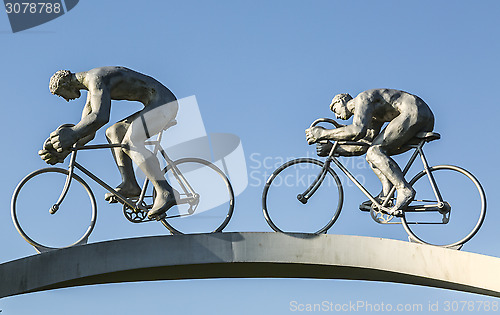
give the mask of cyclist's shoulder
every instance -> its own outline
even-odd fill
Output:
[[[385,88],[378,88],[374,89],[370,89],[362,92],[355,98],[358,98],[369,99],[373,101],[380,100],[384,100],[404,95],[412,95],[409,93],[401,90]]]

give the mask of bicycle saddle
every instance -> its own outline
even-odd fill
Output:
[[[418,132],[415,137],[419,139],[426,140],[424,141],[428,142],[439,139],[441,137],[439,133],[431,132]]]

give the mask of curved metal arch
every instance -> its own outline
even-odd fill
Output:
[[[419,285],[448,289],[500,297],[500,258],[394,240],[358,236],[294,234],[249,232],[245,233],[224,233],[146,237],[102,242],[53,251],[0,264],[0,298],[32,292],[75,286],[123,282],[186,279],[225,278],[307,278],[369,280]]]

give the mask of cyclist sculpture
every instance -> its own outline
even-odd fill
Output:
[[[156,193],[154,204],[147,214],[151,218],[159,218],[171,207],[176,204],[177,193],[166,181],[157,159],[145,146],[144,141],[163,130],[166,125],[175,119],[178,109],[177,99],[169,89],[153,78],[124,67],[112,66],[92,69],[86,72],[72,73],[67,70],[59,70],[51,77],[49,86],[51,93],[62,97],[67,101],[81,97],[80,90],[88,90],[87,99],[80,122],[74,126],[67,124],[61,126],[51,133],[39,154],[43,160],[49,164],[55,164],[62,161],[71,152],[70,148],[77,142],[82,145],[93,139],[96,131],[108,123],[110,116],[111,100],[119,100],[138,101],[144,105],[144,109],[131,115],[108,128],[105,133],[109,143],[116,144],[122,144],[122,148],[113,148],[112,152],[122,178],[122,182],[115,190],[127,198],[137,196],[142,192],[135,178],[132,161],[137,164],[154,186]],[[104,197],[110,202],[114,202],[113,194],[109,193]]]
[[[337,152],[341,155],[349,156],[367,154],[366,158],[370,166],[382,183],[382,191],[377,198],[382,201],[390,192],[393,184],[396,188],[397,193],[395,205],[391,210],[391,215],[401,215],[401,209],[407,206],[415,196],[415,191],[404,178],[402,171],[397,164],[390,156],[399,154],[409,150],[404,145],[409,143],[417,133],[425,131],[432,131],[434,126],[434,116],[427,104],[420,98],[407,92],[391,89],[372,89],[361,93],[354,98],[347,94],[339,94],[334,97],[329,108],[335,113],[337,118],[346,120],[353,116],[353,124],[345,126],[340,125],[335,129],[327,129],[320,127],[312,127],[306,130],[306,137],[309,144],[324,140],[351,140],[369,143],[371,146],[355,146],[349,145],[337,147]],[[318,154],[326,156],[332,147],[331,143],[318,144]],[[388,122],[387,126],[382,130],[383,124]],[[370,206],[371,202],[362,203]]]

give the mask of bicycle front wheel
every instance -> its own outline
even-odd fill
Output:
[[[97,214],[96,202],[93,194],[88,185],[78,176],[73,174],[70,187],[58,210],[53,215],[49,211],[60,196],[68,176],[68,170],[60,168],[44,168],[31,173],[24,178],[15,189],[11,202],[11,212],[14,225],[23,238],[40,252],[58,248],[63,248],[78,245],[85,244],[95,225]]]
[[[417,242],[446,247],[458,247],[472,238],[478,231],[484,220],[486,212],[486,200],[484,190],[477,179],[465,169],[450,165],[439,165],[430,168],[430,172],[436,183],[437,189],[442,196],[443,204],[441,211],[436,211],[437,199],[431,185],[429,176],[423,171],[416,175],[410,182],[416,192],[414,200],[408,207],[409,211],[405,211],[402,220],[403,225],[410,238]],[[412,208],[426,209],[426,207],[432,211],[411,211]]]
[[[234,207],[234,195],[232,187],[226,175],[215,165],[205,160],[196,158],[186,158],[178,160],[164,169],[165,175],[171,186],[181,194],[181,199],[191,200],[191,202],[180,203],[167,211],[166,218],[161,221],[164,226],[173,234],[208,233],[222,232],[229,222],[233,213]],[[194,198],[190,198],[191,191],[195,194]],[[180,172],[174,171],[173,167]]]
[[[318,176],[322,174],[324,163],[315,159],[301,158],[287,162],[274,171],[265,184],[262,196],[263,213],[267,222],[274,231],[288,233],[312,233],[316,234],[325,233],[336,221],[340,213],[343,202],[343,189],[337,174],[329,167],[321,180]],[[305,203],[298,199],[316,183],[320,185]]]

